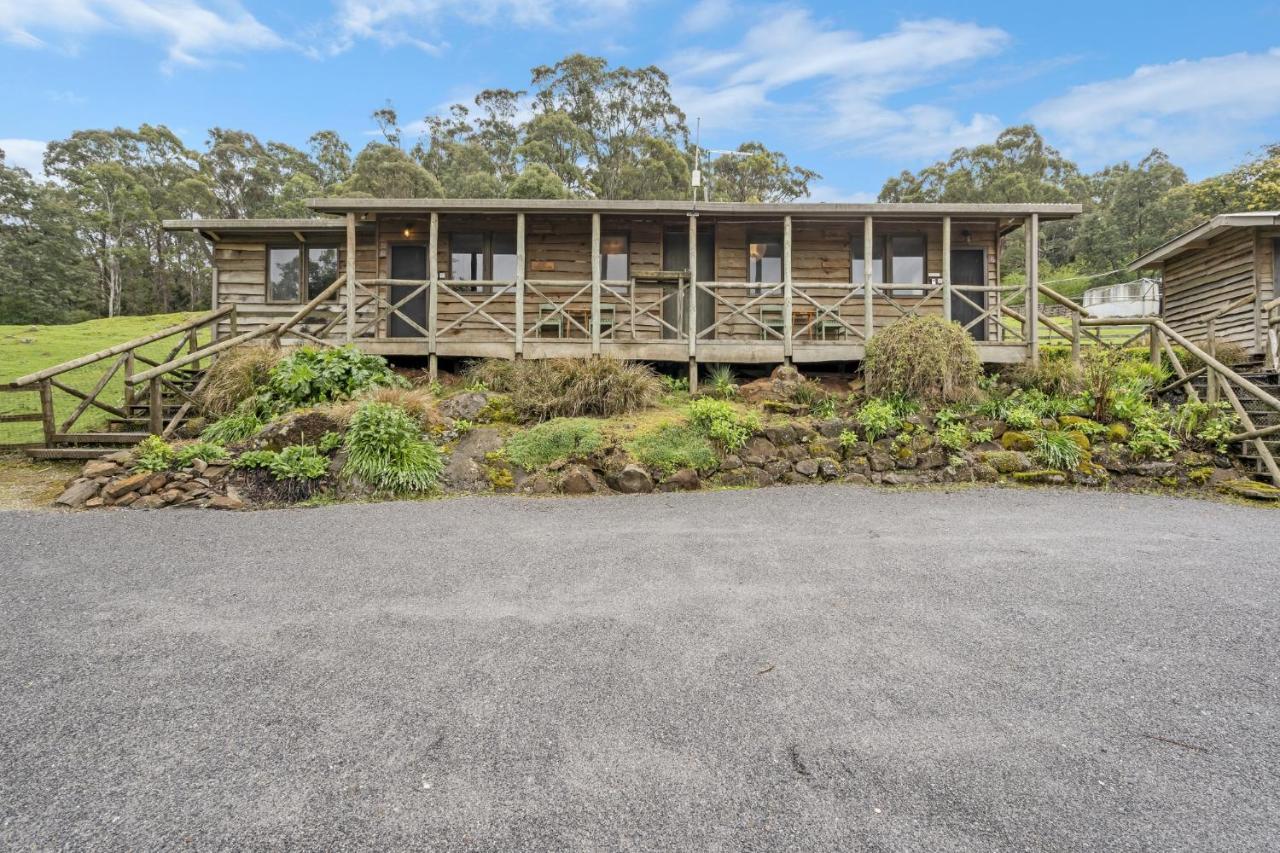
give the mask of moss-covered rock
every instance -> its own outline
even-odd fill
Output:
[[[1130,434],[1129,428],[1125,423],[1117,422],[1110,425],[1107,430],[1107,441],[1114,443],[1123,443],[1127,442]]]
[[[1272,502],[1280,502],[1280,488],[1252,480],[1242,479],[1235,479],[1219,483],[1217,487],[1220,492],[1253,500]]]
[[[1102,426],[1096,421],[1089,418],[1073,415],[1063,415],[1058,418],[1059,426],[1065,430],[1077,430],[1087,433],[1102,431]]]
[[[985,451],[978,454],[978,462],[991,466],[999,474],[1008,474],[1028,471],[1033,467],[1029,457],[1021,451],[1006,451]]]
[[[1083,451],[1088,452],[1091,448],[1091,444],[1089,438],[1082,432],[1077,430],[1067,431],[1066,435]]]
[[[1067,483],[1067,476],[1064,472],[1053,469],[1035,470],[1012,473],[1012,477],[1016,482],[1025,483],[1059,485]]]
[[[1110,480],[1110,475],[1106,468],[1096,463],[1091,459],[1083,459],[1071,473],[1072,482],[1079,485],[1092,486],[1099,486],[1104,485]]]
[[[1026,452],[1034,449],[1034,442],[1029,434],[1019,431],[1006,431],[1002,436],[1000,442],[1002,447],[1008,451],[1015,451]]]
[[[1188,481],[1196,485],[1204,485],[1212,479],[1214,469],[1210,466],[1203,466],[1190,469],[1187,473],[1187,477]]]

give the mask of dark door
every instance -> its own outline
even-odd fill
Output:
[[[425,246],[407,244],[390,246],[390,278],[425,281],[427,277],[427,251]],[[428,290],[424,290],[406,301],[397,310],[425,329],[427,324]],[[424,337],[423,333],[398,314],[392,314],[389,323],[389,337]],[[390,300],[393,306],[410,295],[420,285],[395,284],[390,286]]]
[[[666,229],[663,242],[663,271],[683,271],[689,269],[688,229]],[[715,237],[713,229],[699,229],[697,249],[697,277],[700,282],[713,282],[715,275]],[[686,297],[679,300],[674,296],[663,303],[663,319],[681,330],[685,329],[685,316],[687,308],[687,290]],[[715,302],[711,294],[704,290],[699,290],[697,297],[698,329],[703,331],[715,321]],[[674,333],[664,327],[664,338],[675,337]]]
[[[981,249],[953,249],[951,253],[951,272],[953,285],[983,285],[985,276],[985,252]],[[951,296],[952,320],[965,327],[983,313],[964,300],[966,298],[986,310],[986,293],[977,291],[965,290],[962,299],[959,293],[953,292]],[[983,321],[975,324],[967,330],[976,341],[987,341],[987,323]]]

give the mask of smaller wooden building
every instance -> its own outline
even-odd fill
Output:
[[[1130,270],[1159,270],[1163,279],[1162,316],[1170,326],[1193,340],[1232,341],[1255,355],[1275,352],[1276,318],[1280,287],[1276,274],[1280,253],[1280,211],[1221,214],[1175,238],[1131,263]]]

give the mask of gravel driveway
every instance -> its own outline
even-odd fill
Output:
[[[233,514],[198,512],[0,513],[0,752],[0,847],[91,849],[479,849],[1274,850],[1280,824],[1280,513],[1246,507],[1130,495],[994,489],[939,493],[816,487],[602,499],[469,499]]]

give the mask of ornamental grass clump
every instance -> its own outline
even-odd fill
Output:
[[[917,400],[932,402],[951,402],[972,398],[978,390],[978,380],[982,375],[981,364],[972,337],[958,325],[936,316],[920,316],[901,319],[871,337],[867,344],[864,368],[868,393],[880,396],[898,394]]]
[[[265,423],[258,415],[251,405],[242,405],[240,408],[209,425],[200,434],[201,440],[226,445],[246,440],[262,429]]]
[[[377,490],[395,493],[426,492],[435,488],[444,467],[440,452],[433,444],[422,439],[420,424],[401,408],[386,403],[370,402],[362,405],[353,416],[345,438],[347,457],[343,472],[348,478],[357,480]]]
[[[199,397],[200,410],[210,417],[226,416],[241,410],[267,383],[276,365],[286,357],[286,353],[278,347],[267,345],[245,345],[230,349],[218,355],[206,375]]]
[[[1038,430],[1031,434],[1033,444],[1032,455],[1039,462],[1049,468],[1062,471],[1074,470],[1080,463],[1083,457],[1083,451],[1080,445],[1069,433],[1058,430]]]
[[[561,460],[585,457],[602,446],[603,440],[596,423],[588,419],[578,418],[560,418],[541,423],[511,437],[506,444],[506,456],[509,461],[527,470],[532,470]]]
[[[561,417],[608,417],[646,409],[657,402],[664,389],[657,375],[646,365],[609,358],[591,359],[566,359],[526,360],[518,362],[481,361],[469,367],[466,376],[470,383],[485,390],[509,394],[517,419],[526,423]]]

